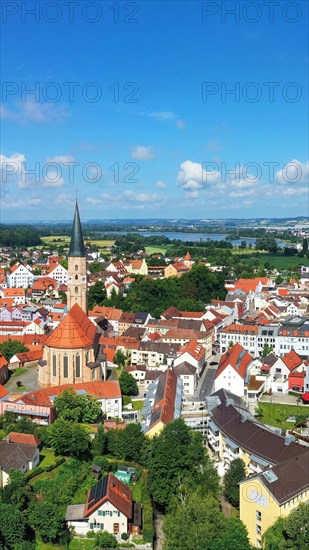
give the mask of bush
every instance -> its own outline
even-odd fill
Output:
[[[116,548],[117,546],[117,541],[115,537],[113,535],[106,531],[99,531],[95,536],[95,543],[100,549],[103,548]]]
[[[121,539],[125,541],[128,540],[129,536],[128,533],[124,532],[121,534]]]
[[[107,458],[103,456],[95,456],[93,459],[93,464],[98,465],[96,466],[101,466],[104,471],[110,471],[111,467],[111,465]]]
[[[93,530],[89,530],[86,535],[87,538],[91,538],[90,539],[95,537],[95,532]]]

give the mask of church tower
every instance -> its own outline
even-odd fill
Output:
[[[68,288],[67,292],[68,312],[76,303],[80,306],[84,313],[87,313],[87,276],[86,255],[79,213],[78,205],[76,201],[74,218],[71,237],[70,247],[68,257]]]

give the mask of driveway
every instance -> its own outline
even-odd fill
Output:
[[[299,398],[295,396],[287,394],[279,393],[275,393],[270,396],[268,395],[262,395],[259,400],[260,402],[264,402],[282,404],[299,404],[298,400]]]
[[[204,370],[198,384],[198,387],[196,392],[196,396],[200,401],[204,401],[206,397],[210,395],[212,392],[213,385],[215,376],[221,356],[222,355],[217,353],[211,356],[208,361],[208,366]],[[213,365],[210,363],[217,363]]]

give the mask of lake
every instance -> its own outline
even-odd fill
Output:
[[[215,234],[199,233],[193,233],[171,232],[166,232],[136,231],[132,231],[145,237],[150,236],[156,236],[161,235],[167,237],[172,240],[174,239],[183,241],[185,242],[192,241],[196,242],[201,241],[213,240],[215,241],[226,240],[226,234],[214,233]],[[239,246],[242,241],[245,240],[247,245],[251,244],[254,246],[257,238],[251,238],[247,238],[235,239],[228,239],[234,246]],[[99,232],[106,234],[120,234],[125,235],[131,231],[106,231],[108,232]],[[286,245],[285,241],[277,239],[277,245],[281,247]]]

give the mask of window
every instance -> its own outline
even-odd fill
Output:
[[[259,536],[261,533],[261,526],[257,524],[256,527],[256,532]]]
[[[258,509],[256,512],[256,519],[257,521],[261,521],[261,513]]]
[[[52,359],[52,374],[54,378],[56,375],[56,356],[57,355],[53,354]]]
[[[78,280],[78,275],[76,273],[75,278],[75,280]]]
[[[78,271],[78,265],[75,265],[75,271]]]
[[[75,287],[75,293],[78,293],[78,287]]]
[[[95,380],[96,378],[96,371],[97,370],[93,369],[92,374],[92,380]]]
[[[98,513],[99,516],[105,516],[105,512],[103,510],[99,510]]]
[[[81,375],[81,367],[80,356],[78,353],[76,356],[76,376],[78,379]]]
[[[63,376],[64,378],[68,378],[68,356],[65,354],[63,358]]]
[[[103,523],[99,523],[101,524],[97,524],[99,525],[101,530],[104,530],[104,524]]]

